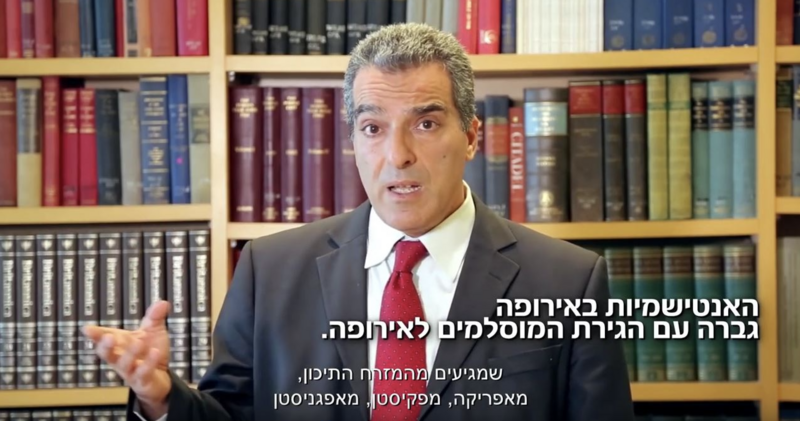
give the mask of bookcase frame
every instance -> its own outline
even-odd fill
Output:
[[[800,383],[781,383],[778,376],[777,241],[776,219],[781,215],[800,214],[800,198],[778,198],[775,189],[776,134],[776,69],[779,64],[800,63],[800,46],[776,46],[776,1],[757,0],[757,46],[751,47],[532,55],[480,55],[471,57],[476,76],[521,76],[545,72],[636,70],[679,68],[719,68],[747,65],[756,67],[757,193],[757,217],[752,219],[538,224],[525,224],[530,228],[552,236],[569,240],[597,239],[732,236],[753,236],[757,243],[757,271],[761,337],[758,349],[758,382],[687,382],[631,383],[635,401],[726,401],[743,400],[759,402],[761,420],[777,420],[780,402],[800,402]],[[232,272],[230,240],[245,240],[295,227],[300,224],[277,223],[229,223],[228,120],[228,86],[231,73],[257,73],[278,76],[328,77],[343,74],[348,56],[232,56],[232,0],[208,0],[209,57],[0,59],[0,77],[26,77],[50,75],[77,76],[134,76],[142,74],[209,73],[211,148],[211,205],[184,205],[87,208],[50,208],[53,216],[46,220],[38,210],[0,208],[0,225],[162,221],[208,221],[211,229],[211,280],[212,324],[216,323]],[[126,387],[94,389],[0,391],[0,407],[25,407],[124,404],[127,397]]]

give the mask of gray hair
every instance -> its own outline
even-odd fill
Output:
[[[438,30],[430,26],[417,23],[404,23],[388,25],[370,34],[353,49],[344,78],[343,99],[351,134],[355,123],[355,109],[353,95],[353,83],[359,71],[363,68],[373,66],[387,72],[399,71],[430,63],[441,63],[449,74],[453,96],[453,101],[458,109],[462,130],[467,131],[475,114],[474,76],[469,59],[462,45],[453,35]]]

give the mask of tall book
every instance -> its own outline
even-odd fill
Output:
[[[733,95],[731,81],[720,81],[709,81],[709,154],[710,158],[709,167],[710,180],[709,189],[710,217],[716,219],[732,217],[733,199],[733,141],[732,137],[733,113],[732,101]]]
[[[43,87],[42,156],[42,191],[43,195],[42,206],[60,206],[61,200],[61,86],[59,77],[49,76],[42,78]]]
[[[261,88],[254,86],[237,86],[232,88],[230,96],[231,100],[231,150],[230,154],[231,166],[231,174],[230,217],[232,221],[243,222],[258,222],[261,218],[262,171],[261,134],[262,129]]]
[[[569,86],[569,160],[570,170],[569,175],[570,221],[604,221],[604,182],[603,159],[602,94],[601,82],[597,80],[591,81],[570,81]]]
[[[119,105],[119,91],[112,89],[96,89],[95,94],[95,101],[97,153],[97,200],[99,205],[122,205],[122,182],[121,163],[123,159],[121,153],[121,139]]]
[[[98,261],[99,257],[99,237],[97,233],[91,232],[78,234],[77,270],[78,276],[78,324],[81,329],[87,325],[98,325],[100,321],[100,278]],[[93,340],[82,335],[79,340],[77,375],[77,386],[82,388],[89,387],[100,387],[100,360],[96,353],[96,348]]]
[[[170,189],[170,162],[169,139],[168,95],[167,78],[163,76],[145,76],[140,79],[139,101],[138,105],[139,113],[141,153],[143,204],[169,204],[171,196]]]
[[[633,271],[632,249],[629,247],[607,247],[602,251],[608,265],[609,289],[611,298],[621,300],[632,300],[635,298],[634,294]],[[633,382],[637,380],[636,349],[636,338],[627,338],[622,340],[623,349],[627,368],[629,381]],[[628,322],[632,321],[632,317],[627,317],[621,321]]]
[[[624,80],[602,80],[602,140],[603,170],[603,184],[604,212],[606,221],[623,221],[627,219],[626,195],[625,136],[625,103]]]
[[[282,155],[281,168],[282,222],[303,222],[303,178],[304,170],[302,166],[302,141],[304,128],[302,124],[303,119],[302,112],[304,105],[302,101],[302,88],[296,87],[283,87],[281,91],[281,127]]]
[[[16,274],[16,251],[14,235],[6,235],[0,234],[0,280],[2,284],[0,290],[0,324],[0,390],[11,390],[16,389],[17,378],[16,367],[16,351],[17,347],[16,330],[16,321],[17,307],[16,292],[18,285]]]
[[[776,144],[776,196],[792,196],[792,163],[793,157],[792,153],[793,111],[794,96],[792,68],[788,66],[778,66],[776,77],[776,126],[775,130]]]
[[[142,205],[141,142],[139,119],[138,100],[138,93],[132,92],[120,91],[118,95],[119,115],[119,136],[120,156],[126,159],[119,159],[121,180],[122,198],[122,205]]]
[[[116,329],[122,329],[123,313],[123,307],[119,305],[122,294],[122,281],[123,277],[122,266],[122,234],[118,232],[101,232],[98,237],[98,255],[99,259],[98,272],[100,276],[99,289],[99,320],[101,326]],[[113,367],[105,361],[100,361],[100,386],[110,387],[123,385],[122,379]]]
[[[79,112],[78,136],[79,146],[79,204],[83,206],[91,206],[98,205],[98,167],[96,119],[97,106],[96,102],[96,90],[92,88],[80,88],[78,94]]]
[[[189,275],[188,236],[186,230],[170,230],[165,233],[165,262],[167,278],[166,283],[167,287],[166,296],[170,303],[170,313],[167,320],[170,342],[170,358],[169,367],[180,380],[188,381],[191,377],[190,340],[190,320],[191,302],[189,292],[190,279]]]
[[[18,284],[15,299],[17,303],[16,335],[17,339],[16,359],[17,371],[17,389],[36,389],[37,355],[37,302],[36,298],[37,292],[36,249],[35,238],[33,234],[15,235],[16,259],[16,276]]]
[[[78,374],[78,317],[80,310],[78,299],[78,292],[83,289],[79,284],[78,248],[79,249],[77,234],[73,233],[59,233],[56,238],[57,243],[56,258],[59,285],[57,289],[58,303],[57,326],[58,348],[57,373],[57,384],[59,388],[77,388]]]
[[[189,295],[191,336],[191,372],[190,381],[195,384],[199,383],[200,379],[204,376],[211,360],[211,308],[210,293],[211,289],[210,280],[210,245],[209,230],[205,229],[189,230],[188,236],[189,278]]]
[[[733,108],[732,139],[733,143],[733,183],[732,214],[733,218],[756,218],[756,155],[757,157],[755,126],[755,80],[732,80]]]
[[[665,317],[670,325],[672,337],[665,341],[666,366],[666,381],[696,381],[696,342],[695,325],[693,313],[684,309],[684,311],[671,313]],[[694,298],[693,249],[691,245],[668,245],[663,248],[663,274],[664,298],[669,300],[686,302]],[[662,312],[667,313],[670,309],[664,308]],[[674,314],[676,317],[667,317]]]
[[[649,215],[648,161],[647,144],[647,104],[646,81],[642,79],[626,79],[624,91],[625,99],[625,158],[627,195],[628,219],[633,221],[640,220],[647,220]]]
[[[636,319],[644,326],[642,338],[637,338],[636,349],[637,382],[660,382],[667,380],[666,367],[665,342],[655,337],[655,321],[665,319],[652,314],[653,307],[644,306],[634,311]],[[664,298],[664,278],[662,256],[662,248],[658,246],[643,246],[637,245],[633,247],[634,289],[634,299],[651,299],[660,300]],[[651,313],[645,313],[645,308],[651,309]]]
[[[189,164],[191,203],[200,204],[209,204],[211,199],[210,176],[210,111],[209,78],[208,74],[191,74],[187,76],[188,98],[188,132]]]
[[[167,75],[167,95],[169,126],[169,145],[170,203],[175,204],[191,204],[191,188],[189,138],[189,95],[187,83],[187,75],[179,74]]]
[[[15,81],[11,80],[0,80],[0,149],[6,153],[0,154],[0,207],[11,207],[16,206],[17,200],[17,105]]]
[[[648,204],[650,220],[664,220],[669,218],[669,190],[668,147],[667,76],[663,74],[651,74],[647,74],[647,144]]]
[[[494,213],[503,218],[508,218],[509,212],[509,108],[512,104],[510,98],[505,95],[490,95],[485,98],[485,130],[484,134],[485,152],[485,203]]]
[[[757,297],[755,245],[747,242],[725,244],[723,248],[725,294],[725,298],[734,302],[738,300],[744,304],[738,310],[729,314],[726,309],[723,316],[730,325],[729,338],[727,342],[728,381],[758,381],[758,342],[752,339],[757,332],[758,308],[756,301]],[[754,305],[747,304],[744,300],[750,300]]]
[[[335,142],[334,121],[334,88],[312,87],[305,87],[302,91],[302,124],[304,129],[301,142],[302,148],[302,196],[303,222],[310,222],[331,216],[334,212],[333,178],[334,172],[334,157],[333,150]]]
[[[328,55],[344,55],[346,48],[346,39],[347,35],[346,31],[347,23],[347,2],[344,0],[327,0],[326,9],[326,51]]]
[[[40,389],[49,389],[57,387],[57,369],[58,347],[57,327],[58,313],[58,294],[59,284],[57,260],[57,248],[56,235],[49,233],[38,233],[36,237],[36,246],[35,250],[36,260],[36,309],[37,352],[36,387]]]
[[[263,177],[262,184],[262,209],[261,222],[281,222],[281,204],[282,200],[281,189],[281,152],[282,148],[281,135],[281,124],[280,87],[262,87],[263,115],[262,127],[263,131],[262,158]],[[336,189],[337,195],[343,189]]]
[[[16,176],[17,184],[17,207],[42,207],[42,83],[40,78],[21,78],[17,80],[16,89],[17,107],[16,111],[17,119],[17,130],[16,134],[17,144],[17,172]]]
[[[669,219],[690,219],[692,215],[692,155],[691,132],[691,81],[688,73],[672,73],[667,76],[667,150]]]
[[[719,318],[711,316],[711,311],[705,315],[696,317],[698,323],[697,350],[697,373],[698,381],[705,382],[717,382],[727,380],[727,361],[726,340],[722,333],[722,326],[716,324]],[[723,275],[723,249],[721,244],[710,243],[693,245],[693,263],[695,283],[694,297],[699,300],[721,300],[725,298],[725,285]],[[710,322],[715,325],[713,337],[699,334],[699,321]]]
[[[708,81],[693,81],[691,98],[692,104],[692,173],[693,219],[704,219],[710,217],[709,202],[709,195],[710,171],[709,164],[710,160],[709,151],[709,131]]]

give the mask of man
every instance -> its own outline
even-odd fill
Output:
[[[203,420],[591,420],[626,421],[634,419],[622,345],[612,340],[573,338],[575,317],[562,312],[504,320],[559,321],[564,333],[539,339],[506,339],[499,334],[476,339],[456,331],[453,339],[439,337],[439,321],[497,321],[497,299],[596,299],[598,320],[604,320],[608,290],[605,261],[596,254],[495,216],[463,183],[464,164],[474,157],[479,123],[474,112],[473,76],[468,58],[455,37],[422,25],[407,24],[387,27],[369,36],[354,50],[345,76],[344,96],[359,173],[369,200],[354,211],[253,241],[244,247],[214,332],[214,361],[195,391],[168,371],[169,341],[164,323],[170,305],[162,301],[150,307],[139,331],[129,332],[91,327],[84,332],[98,342],[97,354],[116,369],[131,387],[130,419]],[[384,321],[386,325],[425,320],[431,329],[423,339],[397,339],[397,331],[372,339],[323,338],[337,333],[331,322],[345,321],[347,333],[360,334],[352,321]],[[303,378],[314,368],[317,378]]]

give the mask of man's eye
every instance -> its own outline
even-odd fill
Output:
[[[430,120],[426,120],[421,123],[419,127],[424,130],[431,130],[435,128],[436,127],[436,123],[434,121]]]
[[[362,131],[368,135],[372,135],[377,134],[379,130],[377,126],[373,124],[369,124],[362,128]]]

